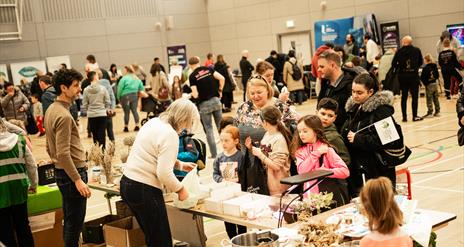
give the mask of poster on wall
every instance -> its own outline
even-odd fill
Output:
[[[397,21],[393,21],[395,22],[381,23],[380,25],[381,41],[384,54],[386,50],[399,48],[400,44],[399,27],[399,25]]]
[[[453,37],[459,40],[461,46],[459,47],[464,47],[464,23],[460,24],[447,25],[447,29]]]
[[[0,64],[0,79],[3,79],[3,81],[10,81],[8,73],[7,66],[6,64]]]
[[[48,71],[52,72],[59,70],[60,66],[62,63],[66,64],[67,68],[71,68],[71,65],[70,58],[67,54],[66,56],[62,56],[48,57],[46,59]]]
[[[324,20],[315,22],[314,26],[315,34],[315,43],[316,49],[326,43],[330,42],[336,45],[343,45],[345,42],[345,37],[353,27],[353,17],[341,19],[331,20]]]
[[[14,84],[19,85],[21,80],[21,79],[26,78],[30,83],[36,75],[36,72],[40,70],[41,71],[46,72],[46,66],[45,61],[33,61],[29,62],[15,63],[10,64],[11,71],[13,79]]]
[[[169,46],[167,47],[168,59],[169,67],[174,62],[176,61],[178,65],[181,65],[183,69],[184,68],[187,66],[187,61],[186,46],[184,45],[179,45],[175,46]]]

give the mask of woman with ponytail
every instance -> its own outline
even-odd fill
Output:
[[[329,178],[344,179],[351,175],[345,163],[330,145],[324,135],[324,130],[320,118],[315,115],[308,115],[303,117],[298,121],[297,130],[294,136],[291,150],[295,157],[298,173],[301,174],[317,170],[329,170],[334,172]],[[307,193],[320,193],[319,186],[315,186]],[[317,181],[311,181],[304,184],[305,190]]]
[[[378,178],[369,180],[362,189],[360,193],[360,197],[362,205],[362,212],[367,216],[371,232],[362,239],[360,245],[362,247],[385,247],[389,246],[402,247],[413,247],[413,241],[400,227],[403,221],[403,215],[394,199],[394,195],[392,182],[387,177],[380,177]]]
[[[266,106],[261,110],[260,115],[262,126],[266,131],[262,139],[257,147],[252,145],[251,137],[248,137],[245,142],[245,145],[253,155],[261,160],[262,165],[266,168],[267,174],[267,180],[270,196],[280,196],[288,187],[280,183],[280,179],[290,176],[290,169],[289,148],[291,141],[290,136],[291,136],[290,132],[281,121],[282,117],[282,114],[279,109],[274,106]]]

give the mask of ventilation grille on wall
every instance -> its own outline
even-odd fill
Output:
[[[16,17],[14,8],[1,8],[0,11],[0,24],[7,24],[16,23]],[[33,22],[31,3],[32,0],[24,0],[23,17],[23,22]],[[0,0],[0,4],[13,4],[16,2],[13,0]]]
[[[103,0],[105,7],[107,17],[118,17],[141,16],[156,16],[157,12],[156,1],[152,0],[134,0],[130,1],[124,0]]]
[[[88,19],[101,18],[102,14],[100,2],[95,0],[42,0],[44,13],[43,12],[44,21],[58,21],[65,20]]]

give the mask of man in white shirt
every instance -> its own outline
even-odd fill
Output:
[[[369,71],[372,66],[375,59],[380,53],[378,46],[375,41],[373,41],[370,34],[368,33],[367,32],[364,36],[364,42],[366,49],[366,56],[367,64],[368,64],[366,69]]]

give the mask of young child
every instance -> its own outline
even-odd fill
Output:
[[[285,127],[281,121],[282,115],[280,111],[274,106],[269,106],[262,109],[260,116],[262,120],[262,126],[266,131],[260,143],[260,147],[253,147],[250,136],[245,140],[245,146],[250,150],[253,155],[261,160],[262,164],[266,167],[267,175],[267,182],[270,196],[280,196],[289,187],[280,183],[280,179],[290,176],[290,170],[289,147],[291,143],[290,134],[289,130]]]
[[[182,97],[183,92],[180,78],[176,74],[173,79],[172,90],[171,89],[172,95],[172,99],[175,100],[176,100]]]
[[[43,111],[42,104],[38,99],[38,94],[34,94],[31,96],[31,100],[33,111],[33,116],[36,122],[37,127],[39,132],[39,136],[41,136],[45,135],[45,130],[43,126]]]
[[[391,181],[385,177],[381,177],[368,180],[360,192],[360,197],[363,208],[363,213],[367,216],[371,232],[363,238],[360,243],[360,247],[385,247],[389,246],[402,247],[412,247],[413,243],[412,239],[407,234],[401,230],[400,226],[403,221],[403,215],[394,199],[393,187]]]
[[[349,170],[345,163],[329,144],[324,135],[323,127],[321,121],[317,115],[308,115],[301,118],[298,122],[297,129],[298,133],[294,138],[292,144],[292,152],[295,155],[298,172],[300,174],[320,169],[332,170],[335,173],[329,178],[346,179],[349,175]],[[319,193],[319,189],[318,186],[314,186],[310,191],[312,193]],[[306,189],[316,181],[311,181],[304,184],[304,189]],[[323,167],[320,167],[319,160],[321,155],[323,155]]]
[[[327,139],[328,143],[334,148],[337,153],[348,167],[351,162],[351,160],[349,152],[341,136],[337,130],[334,122],[337,116],[338,108],[338,103],[334,99],[328,98],[322,98],[319,102],[317,106],[316,115],[320,118],[322,125],[324,129],[324,134]]]
[[[238,183],[238,171],[241,167],[243,163],[244,159],[244,154],[238,150],[240,146],[239,137],[239,130],[236,126],[228,125],[220,132],[220,138],[222,146],[224,151],[216,157],[213,167],[213,178],[215,182],[219,183],[223,181],[227,181],[234,182]],[[231,239],[237,235],[244,233],[246,233],[247,229],[245,226],[238,225],[227,222],[224,222],[227,234]]]
[[[439,78],[439,74],[437,66],[433,61],[431,54],[426,54],[424,58],[424,63],[426,64],[422,71],[420,78],[426,89],[426,101],[428,110],[426,115],[423,116],[423,118],[429,118],[433,116],[440,117],[440,108],[438,88],[437,79]],[[433,113],[433,103],[435,106],[435,113]]]

